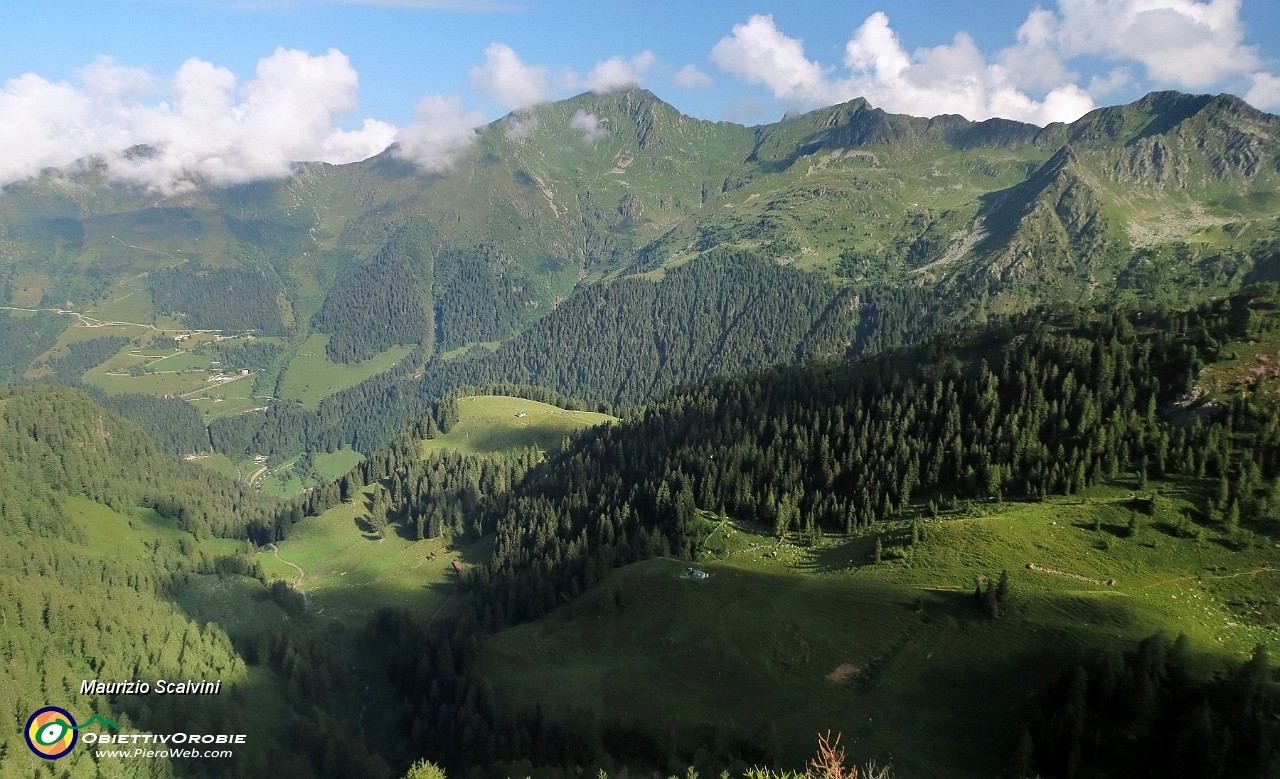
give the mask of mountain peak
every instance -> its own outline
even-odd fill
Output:
[[[717,124],[687,116],[649,90],[637,85],[608,92],[587,91],[562,100],[545,103],[509,114],[498,122],[517,127],[531,123],[549,128],[562,128],[566,126],[590,140],[610,135],[634,135],[636,144],[642,149],[674,142],[674,136],[697,127]]]
[[[1207,120],[1216,125],[1219,131],[1232,129],[1242,122],[1251,123],[1261,122],[1273,126],[1280,122],[1280,118],[1257,110],[1238,97],[1228,94],[1190,94],[1174,91],[1155,91],[1129,104],[1095,109],[1068,126],[1069,141],[1086,146],[1135,143],[1143,139],[1173,133],[1189,122]],[[1201,134],[1205,129],[1198,126],[1194,133]]]

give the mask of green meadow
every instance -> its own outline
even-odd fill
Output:
[[[466,566],[487,560],[493,544],[489,538],[453,551],[444,539],[414,541],[392,532],[381,540],[369,533],[361,518],[367,515],[366,501],[373,490],[365,488],[354,502],[340,503],[319,516],[306,518],[289,529],[288,538],[275,547],[262,548],[255,557],[269,577],[283,579],[306,594],[315,615],[338,621],[366,618],[373,610],[383,606],[404,608],[426,620],[447,611],[457,586],[452,564],[456,558]],[[461,605],[461,599],[453,599],[452,604]]]
[[[241,463],[241,469],[249,482],[268,495],[282,499],[294,496],[316,483],[315,473],[324,481],[336,480],[364,460],[364,455],[349,448],[343,448],[331,453],[322,453],[311,456],[315,474],[302,472],[296,468],[299,458],[295,458],[274,467],[268,467],[251,459]]]
[[[618,569],[588,593],[538,621],[502,631],[486,643],[481,670],[502,700],[537,700],[550,718],[640,727],[659,755],[713,743],[777,745],[788,763],[800,765],[817,732],[841,731],[852,757],[893,763],[896,776],[988,777],[1002,774],[1031,691],[1041,688],[1097,647],[1129,650],[1151,633],[1187,634],[1207,670],[1226,659],[1241,660],[1259,642],[1280,650],[1279,568],[1269,544],[1235,549],[1212,536],[1200,541],[1176,537],[1172,530],[1187,508],[1178,485],[1166,485],[1152,516],[1141,514],[1137,532],[1128,537],[1132,490],[1098,487],[1084,496],[1038,504],[981,505],[918,523],[924,538],[912,544],[910,524],[890,523],[878,533],[826,539],[811,547],[779,542],[767,531],[731,521],[717,528],[711,520],[700,566],[709,578],[689,578],[687,562],[660,558]],[[976,577],[995,577],[1008,570],[1011,596],[996,619],[980,611],[973,598]],[[877,538],[883,561],[874,562]]]
[[[306,593],[315,613],[338,620],[366,614],[381,606],[398,606],[429,619],[462,601],[450,598],[456,590],[455,558],[468,565],[488,560],[493,542],[490,537],[455,550],[446,539],[410,540],[408,536],[393,532],[381,540],[371,534],[364,522],[372,489],[366,487],[355,500],[334,506],[319,516],[306,518],[288,530],[288,537],[275,548],[260,549],[256,558],[270,577],[284,579]],[[424,443],[424,456],[437,450],[454,449],[474,454],[487,454],[535,447],[545,451],[558,446],[563,439],[577,430],[615,419],[599,413],[569,411],[550,405],[508,396],[461,397],[458,402],[460,420],[449,434]],[[340,476],[363,459],[359,453],[346,449],[313,457],[315,469],[329,478]],[[269,472],[261,481],[263,491],[283,496],[304,486],[287,463]],[[255,468],[242,464],[247,474]]]
[[[218,538],[199,539],[187,532],[177,528],[176,521],[148,508],[137,508],[126,514],[90,500],[69,496],[64,499],[64,507],[67,513],[86,533],[88,550],[101,556],[119,560],[137,559],[141,563],[150,559],[153,544],[175,547],[184,542],[197,552],[203,552],[211,556],[231,554],[245,547],[245,542]]]
[[[509,396],[486,396],[460,397],[457,402],[460,421],[447,433],[423,442],[423,455],[440,450],[453,450],[468,454],[490,454],[533,447],[544,452],[557,450],[564,439],[581,429],[617,420],[611,416],[594,412],[567,410],[551,405]]]
[[[364,460],[363,454],[347,447],[328,453],[318,453],[313,456],[313,463],[316,471],[325,478],[331,480],[336,479],[345,474]]]
[[[194,456],[192,459],[203,467],[210,469],[233,481],[238,481],[241,477],[241,472],[236,463],[224,454],[220,453],[213,453]]]
[[[331,362],[324,353],[329,336],[321,334],[313,334],[298,347],[297,354],[290,362],[285,372],[280,391],[282,398],[292,398],[300,400],[307,409],[314,410],[325,397],[353,386],[368,378],[388,370],[412,351],[412,346],[397,346],[363,362],[349,365]]]

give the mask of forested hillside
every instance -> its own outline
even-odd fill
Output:
[[[339,362],[355,362],[367,359],[396,344],[422,344],[427,353],[433,349],[434,329],[428,311],[432,308],[430,293],[434,268],[429,245],[430,229],[417,224],[400,232],[367,263],[358,267],[332,289],[313,319],[316,330],[331,336],[326,349],[332,359]]]
[[[1052,126],[892,115],[859,99],[752,128],[687,118],[642,88],[536,105],[482,128],[451,169],[426,176],[390,151],[351,165],[300,164],[282,180],[160,195],[113,184],[92,164],[10,185],[0,195],[0,640],[12,673],[0,680],[0,709],[18,732],[35,706],[62,704],[144,728],[189,727],[256,734],[230,767],[158,762],[156,776],[391,776],[425,756],[454,775],[740,774],[751,764],[791,765],[819,727],[845,729],[859,759],[894,755],[906,776],[1269,776],[1276,770],[1280,700],[1267,652],[1280,648],[1277,541],[1280,536],[1280,120],[1234,98],[1161,93]],[[500,393],[620,416],[566,439],[453,452],[427,440],[456,429],[462,395]],[[150,699],[78,695],[79,678],[222,677],[229,692],[197,709]],[[0,776],[39,774],[19,741],[0,733]],[[79,753],[69,775],[119,775]],[[528,423],[518,402],[505,429]]]
[[[387,767],[424,754],[458,772],[479,765],[520,772],[536,766],[719,766],[790,759],[790,740],[732,730],[695,755],[697,738],[663,735],[644,722],[611,717],[598,729],[577,716],[514,705],[480,675],[511,631],[583,609],[611,620],[646,619],[627,580],[662,575],[650,564],[709,558],[709,534],[727,525],[786,547],[850,557],[847,569],[901,570],[881,562],[943,553],[927,539],[959,532],[974,506],[1037,505],[1096,486],[1137,479],[1129,499],[1130,536],[1158,521],[1175,556],[1209,537],[1222,546],[1214,555],[1264,561],[1277,518],[1280,429],[1268,376],[1232,368],[1249,344],[1274,344],[1280,324],[1275,288],[1264,286],[1189,311],[1052,309],[854,359],[822,360],[674,386],[618,424],[591,429],[541,463],[533,453],[501,458],[422,452],[419,440],[457,423],[456,392],[428,405],[418,422],[341,479],[282,507],[265,506],[251,491],[159,457],[139,429],[120,423],[73,390],[24,387],[5,396],[5,516],[12,518],[13,601],[27,618],[53,620],[48,646],[6,634],[21,657],[64,656],[66,678],[88,673],[55,642],[77,634],[81,611],[26,613],[41,598],[28,578],[32,565],[85,573],[135,592],[120,601],[152,622],[190,633],[169,596],[199,619],[226,626],[196,631],[210,672],[279,691],[287,709],[308,698],[322,708],[328,741],[341,740],[351,688],[337,681],[346,662],[375,678],[380,737],[333,752],[309,742],[243,758],[291,765],[298,775],[386,775]],[[369,590],[369,621],[328,633],[313,617],[318,607],[280,582],[268,590],[253,579],[261,573],[212,535],[279,541],[304,517],[360,501],[367,544],[392,534],[418,542],[494,540],[488,558],[469,565],[446,622],[377,607],[377,589]],[[1092,741],[1062,734],[1055,722],[1111,717],[1111,693],[1089,693],[1089,715],[1059,702],[1052,686],[971,746],[967,760],[1016,760],[1058,777],[1058,754],[1074,753],[1080,767],[1107,760]],[[1039,685],[1071,658],[1029,638],[1053,610],[1006,603],[988,581],[986,596],[934,606],[964,624],[1010,610],[1012,622],[975,622],[972,628],[1043,652],[1043,670],[1020,683]],[[102,554],[104,529],[133,515],[161,540],[148,546],[151,563],[133,575]],[[295,715],[279,712],[250,726],[237,696],[204,713],[221,726],[274,734]],[[159,710],[76,698],[76,705],[144,722]],[[1189,509],[1170,515],[1166,498],[1145,491],[1147,483],[1182,485]],[[953,746],[933,742],[909,763],[951,765]],[[1193,673],[1185,689],[1167,681],[1160,695],[1180,700],[1206,682]],[[814,579],[840,599],[861,580]],[[133,615],[103,613],[94,619],[120,621],[121,635],[132,635]],[[1271,711],[1269,686],[1255,688],[1254,712]],[[1234,390],[1202,396],[1230,367]],[[49,696],[59,683],[26,681],[19,686]],[[1270,729],[1249,731],[1258,750],[1274,742]],[[1138,620],[1111,638],[1112,646],[1149,623]],[[878,615],[901,609],[868,594]],[[1265,753],[1253,751],[1240,765],[1265,765]],[[35,703],[24,697],[10,706],[16,717]],[[230,592],[244,614],[212,594]],[[798,338],[815,330],[811,321],[795,327]],[[175,766],[178,775],[201,775],[194,766]],[[945,619],[928,635],[946,635]]]
[[[0,708],[7,723],[0,736],[0,776],[44,776],[43,760],[30,754],[20,735],[30,712],[49,704],[65,707],[83,722],[98,713],[126,731],[248,733],[251,742],[232,761],[148,760],[147,776],[261,775],[282,770],[293,776],[386,776],[388,769],[351,736],[343,719],[350,694],[323,644],[274,624],[298,606],[285,588],[268,591],[244,541],[249,528],[283,511],[248,490],[194,466],[159,457],[141,430],[117,419],[76,391],[40,385],[0,394],[0,607],[0,648],[6,659],[6,672],[0,680]],[[182,696],[82,695],[82,680],[155,682],[156,678],[222,681],[223,692],[194,704]],[[126,760],[95,762],[92,749],[80,747],[57,764],[68,776],[134,776],[137,766]],[[292,742],[283,730],[303,720],[320,741]],[[217,592],[235,593],[237,619],[228,619]],[[257,711],[266,698],[278,719],[265,724]],[[317,742],[343,747],[327,755]],[[318,721],[312,708],[317,704],[327,711]]]
[[[279,335],[285,332],[280,304],[282,290],[277,282],[258,268],[194,268],[178,266],[151,273],[149,279],[149,291],[157,315],[179,316],[191,328],[224,330],[234,332],[249,330],[266,335]]]
[[[449,171],[426,177],[390,152],[350,165],[299,164],[290,178],[158,197],[107,181],[93,165],[9,185],[0,201],[0,306],[76,316],[20,325],[36,336],[62,322],[60,340],[12,350],[0,369],[12,375],[43,373],[65,384],[112,359],[128,364],[129,346],[53,366],[71,340],[67,326],[103,328],[99,334],[161,343],[211,328],[217,337],[254,334],[280,337],[282,353],[241,386],[235,404],[202,408],[206,422],[223,417],[212,440],[228,456],[312,453],[344,443],[370,452],[424,409],[402,378],[423,369],[428,396],[461,381],[530,381],[615,408],[641,402],[664,388],[729,372],[837,353],[842,342],[864,352],[861,338],[845,334],[848,304],[860,328],[909,327],[898,311],[877,324],[874,302],[907,299],[934,319],[976,323],[1057,302],[1157,300],[1180,308],[1275,276],[1280,123],[1233,97],[1162,92],[1043,128],[1011,121],[893,115],[858,99],[752,128],[685,117],[648,91],[634,88],[538,105],[485,126]],[[746,252],[810,278],[801,282],[744,271],[740,294],[685,268]],[[282,375],[314,372],[309,336],[326,334],[325,356],[342,367],[383,359],[352,380],[280,394]],[[188,396],[192,404],[209,400],[192,385],[116,370],[109,381],[112,392]],[[783,311],[750,285],[784,283],[799,296],[786,306],[777,340],[770,325],[752,333],[748,310]],[[266,407],[300,434],[233,415]],[[313,408],[319,394],[335,409],[306,420],[291,401]],[[333,429],[338,416],[390,419],[364,427]],[[464,360],[467,351],[496,349],[503,354],[491,360]],[[621,306],[612,325],[588,307]],[[655,290],[633,282],[636,274],[662,281]],[[369,377],[397,360],[396,374]],[[441,369],[436,359],[468,364]],[[573,369],[552,363],[572,355]],[[694,300],[708,301],[702,320]]]
[[[821,361],[679,387],[620,423],[590,430],[542,464],[489,472],[476,461],[422,461],[413,440],[456,418],[447,399],[410,434],[370,458],[336,489],[316,493],[306,509],[317,512],[364,485],[384,485],[373,511],[402,532],[424,536],[443,531],[461,543],[496,533],[492,558],[469,574],[469,611],[435,637],[408,615],[381,613],[370,626],[372,640],[386,648],[390,676],[399,691],[404,735],[424,753],[457,770],[471,764],[478,749],[498,765],[590,765],[600,760],[696,759],[678,746],[653,746],[660,733],[647,724],[611,720],[601,729],[505,704],[478,677],[484,634],[555,613],[584,598],[586,613],[627,621],[632,594],[612,572],[659,558],[707,559],[709,538],[728,522],[797,548],[853,548],[849,571],[888,560],[941,554],[924,538],[955,533],[949,522],[1000,511],[1006,500],[1033,507],[1101,484],[1136,484],[1120,501],[1129,524],[1103,537],[1150,537],[1177,560],[1211,538],[1226,554],[1264,562],[1280,516],[1280,427],[1269,374],[1236,370],[1232,392],[1205,397],[1208,375],[1238,363],[1240,349],[1275,343],[1280,327],[1280,303],[1274,287],[1262,287],[1184,312],[1155,309],[1038,311],[995,326],[931,338],[926,343],[852,361]],[[1047,692],[1045,714],[1019,707],[1032,742],[1018,759],[1053,776],[1073,776],[1054,755],[1076,754],[1074,766],[1105,765],[1091,726],[1075,735],[1052,729],[1064,718],[1084,718],[1077,706],[1059,714]],[[715,761],[754,760],[779,756],[760,742],[728,739],[714,746]],[[945,613],[995,616],[1008,606],[989,580],[970,607],[951,599]],[[984,759],[999,749],[1013,762],[1017,735],[1006,708],[1001,732],[984,735]],[[1043,673],[1073,662],[1067,647],[1039,644],[1007,627],[1030,651],[1043,652]],[[1266,765],[1277,734],[1255,727],[1245,766]],[[1160,693],[1180,700],[1203,681],[1193,681]],[[1225,766],[1218,745],[1195,759]],[[1031,623],[1065,631],[1052,617],[1037,616]],[[1161,494],[1176,495],[1186,508],[1174,512]],[[1144,623],[1110,634],[1109,647]],[[1148,484],[1179,485],[1173,491],[1149,491]],[[1043,522],[1026,533],[1057,533]],[[1254,710],[1271,711],[1276,699],[1268,697]],[[1104,690],[1096,706],[1116,706]]]
[[[122,424],[75,390],[44,386],[6,390],[3,409],[6,426],[6,449],[11,462],[24,462],[37,469],[38,479],[29,480],[33,487],[44,483],[51,489],[79,495],[118,510],[144,505],[175,519],[178,528],[199,537],[243,538],[248,524],[272,511],[250,488],[229,482],[194,465],[175,462],[157,454],[150,439],[137,426]],[[21,498],[23,480],[15,478],[11,489],[4,492],[5,499],[13,501],[15,516],[30,502]]]
[[[211,424],[214,447],[233,456],[248,451],[275,455],[299,450],[330,451],[345,445],[366,453],[375,450],[429,410],[433,401],[456,387],[509,383],[537,385],[606,409],[637,406],[674,386],[702,382],[716,375],[806,359],[862,354],[917,340],[945,324],[956,303],[919,290],[876,288],[851,291],[793,269],[778,266],[749,253],[722,252],[668,272],[659,282],[633,278],[583,289],[531,328],[491,352],[481,349],[455,360],[432,360],[415,376],[412,357],[391,371],[325,400],[314,415],[287,404],[276,404],[265,414],[224,418]]]
[[[1173,424],[1161,412],[1193,391],[1203,360],[1215,358],[1226,343],[1259,337],[1280,327],[1274,292],[1246,293],[1185,313],[1156,315],[1138,310],[1099,315],[1041,312],[975,336],[951,336],[920,347],[852,363],[824,363],[717,381],[675,393],[617,427],[597,428],[522,485],[517,505],[493,525],[499,534],[490,585],[509,618],[521,619],[547,611],[562,593],[579,594],[617,563],[669,554],[687,558],[697,547],[696,507],[723,511],[772,526],[777,535],[811,539],[823,532],[849,532],[906,511],[912,504],[1011,498],[1035,501],[1052,494],[1068,494],[1135,468],[1144,479],[1185,473],[1218,479],[1221,487],[1203,506],[1203,519],[1232,538],[1243,530],[1271,532],[1280,512],[1272,484],[1280,471],[1280,422],[1273,399],[1245,394],[1199,410],[1191,424]]]

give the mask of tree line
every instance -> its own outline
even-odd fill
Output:
[[[952,303],[921,290],[880,287],[858,291],[838,288],[813,275],[765,261],[749,252],[722,252],[669,271],[661,283],[637,278],[583,288],[552,312],[492,352],[482,349],[448,362],[419,349],[389,371],[325,399],[314,413],[288,402],[275,403],[267,413],[217,419],[209,426],[215,449],[237,458],[248,451],[272,455],[350,447],[367,454],[386,444],[431,409],[436,399],[460,387],[510,383],[541,386],[605,412],[634,407],[681,385],[705,381],[718,375],[817,358],[870,354],[915,341],[944,327],[955,310]],[[350,339],[371,337],[367,331],[353,327]],[[389,345],[375,339],[373,349]]]
[[[21,734],[29,713],[48,704],[64,706],[83,722],[92,714],[103,715],[127,731],[257,734],[228,761],[148,760],[148,775],[160,777],[263,776],[273,771],[300,777],[389,777],[387,763],[370,754],[356,726],[358,700],[340,655],[296,609],[287,617],[292,593],[268,589],[248,546],[214,555],[189,535],[146,534],[149,522],[171,522],[202,537],[214,532],[243,538],[250,522],[277,509],[272,503],[208,471],[157,455],[143,431],[103,410],[79,391],[46,384],[0,391],[0,653],[5,657],[5,673],[0,676],[0,707],[7,725],[0,729],[0,750],[7,768],[25,775],[41,760],[29,754]],[[80,682],[88,677],[104,680],[204,679],[224,681],[222,693],[193,703],[180,696],[103,696],[80,693]],[[206,616],[198,590],[217,577],[216,590],[280,605],[279,619],[243,620],[225,628]],[[68,776],[124,777],[136,771],[125,761],[95,762],[92,749],[77,749],[57,764]],[[273,714],[264,721],[260,711],[263,698],[271,699]],[[270,673],[249,673],[252,665]]]
[[[806,364],[680,389],[616,425],[591,429],[530,474],[517,488],[504,515],[484,518],[481,527],[497,533],[494,558],[477,573],[477,588],[490,611],[514,622],[534,617],[588,588],[612,567],[658,555],[690,556],[698,537],[697,508],[723,511],[805,541],[822,532],[846,532],[947,500],[1041,499],[1052,494],[1069,494],[1133,469],[1150,479],[1185,474],[1217,479],[1220,494],[1205,496],[1195,525],[1238,543],[1248,533],[1274,531],[1280,514],[1274,482],[1280,471],[1280,423],[1272,400],[1248,394],[1198,409],[1189,424],[1172,424],[1161,412],[1191,388],[1205,363],[1219,358],[1224,345],[1276,326],[1274,291],[1243,293],[1184,313],[1120,312],[1106,313],[1038,312],[1001,328],[939,338],[927,345],[855,362]]]
[[[406,533],[436,529],[461,541],[495,533],[493,556],[466,577],[468,600],[457,621],[432,632],[407,615],[379,613],[367,629],[377,647],[402,646],[387,657],[387,673],[395,685],[404,737],[420,752],[453,770],[482,761],[524,772],[537,765],[584,766],[621,758],[640,764],[662,764],[665,748],[644,741],[625,723],[602,723],[590,733],[567,733],[547,724],[539,713],[500,703],[489,697],[474,661],[481,634],[540,616],[591,587],[614,567],[658,556],[692,557],[704,532],[698,509],[719,510],[806,542],[825,532],[844,533],[898,516],[918,516],[959,500],[1044,499],[1135,471],[1140,479],[1192,475],[1211,479],[1218,489],[1201,497],[1192,525],[1234,544],[1275,530],[1280,518],[1280,423],[1273,400],[1248,391],[1168,417],[1174,400],[1186,404],[1204,367],[1231,355],[1235,342],[1265,337],[1279,326],[1276,288],[1257,288],[1188,311],[1051,309],[860,360],[785,366],[676,389],[618,423],[586,431],[544,462],[518,458],[491,464],[454,454],[422,459],[418,441],[457,420],[446,397],[405,434],[335,484],[313,491],[296,508],[296,517],[349,497],[366,484],[377,484],[389,526]],[[1074,748],[1054,731],[1029,725],[1031,744],[1019,765],[1049,766]],[[1196,765],[1237,766],[1224,753],[1236,730],[1212,712],[1206,716],[1215,745]],[[1009,595],[1006,575],[974,594],[976,607],[995,615]],[[724,756],[761,755],[742,744],[725,746]],[[1089,752],[1098,739],[1082,741],[1080,765],[1089,765]],[[1267,759],[1263,749],[1237,763]],[[1050,707],[1045,721],[1060,721]]]
[[[1234,662],[1207,680],[1194,671],[1186,637],[1157,634],[1144,639],[1132,653],[1101,653],[1080,664],[1038,696],[1017,741],[1011,767],[1014,777],[1158,776],[1173,779],[1212,777],[1262,777],[1280,774],[1280,691],[1275,684],[1268,652],[1260,645],[1246,662]]]

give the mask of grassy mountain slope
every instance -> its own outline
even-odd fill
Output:
[[[1157,630],[1187,635],[1196,675],[1243,659],[1254,645],[1276,646],[1277,615],[1269,593],[1277,561],[1273,542],[1280,510],[1276,406],[1265,375],[1241,369],[1239,351],[1273,343],[1280,324],[1274,289],[1250,292],[1179,315],[1133,312],[1038,317],[860,364],[805,366],[682,390],[618,425],[592,430],[523,481],[496,524],[493,564],[476,575],[481,624],[512,624],[489,641],[476,673],[495,681],[497,700],[540,701],[547,719],[600,738],[596,747],[620,760],[669,767],[703,754],[710,766],[730,758],[799,760],[812,732],[839,726],[869,757],[892,758],[908,776],[992,775],[1007,767],[1022,723],[1035,717],[1037,693],[1093,651],[1126,651]],[[1005,569],[1017,594],[1001,602],[974,597],[975,578],[993,580]],[[694,563],[712,574],[705,582],[682,575]],[[1216,374],[1219,396],[1194,400]]]
[[[300,164],[289,179],[163,196],[109,184],[102,169],[88,165],[10,186],[0,198],[0,273],[8,306],[68,310],[66,322],[153,341],[237,326],[279,336],[283,351],[213,405],[192,374],[187,384],[114,370],[111,392],[190,394],[210,418],[289,405],[279,387],[316,333],[326,334],[329,360],[354,363],[420,346],[404,376],[435,357],[495,343],[509,363],[486,372],[486,381],[540,381],[526,367],[511,347],[568,306],[616,295],[607,284],[636,273],[655,280],[709,254],[748,251],[854,291],[900,289],[947,302],[945,316],[966,322],[1064,300],[1156,300],[1179,305],[1277,275],[1278,121],[1234,98],[1156,93],[1129,105],[1100,109],[1071,124],[1042,128],[1001,120],[974,123],[952,115],[924,119],[890,114],[857,100],[753,128],[686,118],[645,90],[634,89],[535,106],[487,125],[447,172],[426,176],[391,151],[351,165]],[[631,370],[592,397],[627,403],[645,400],[649,373]],[[693,353],[713,352],[734,338],[732,314],[718,325],[689,333]],[[628,353],[642,319],[624,321],[586,357]],[[405,395],[402,375],[376,377],[359,392],[393,399]],[[68,328],[54,347],[26,362],[33,376],[73,339]],[[805,355],[788,339],[765,348],[777,362]],[[715,371],[732,371],[762,363],[713,360]],[[572,391],[565,378],[548,378],[560,391]],[[136,364],[122,347],[116,365]],[[568,335],[555,348],[574,351]]]
[[[451,768],[497,765],[514,774],[526,764],[743,767],[734,760],[796,762],[809,751],[814,730],[842,729],[855,756],[892,759],[902,776],[989,775],[1002,770],[1044,687],[1094,649],[1120,650],[1157,629],[1188,634],[1195,674],[1204,675],[1258,643],[1275,646],[1277,616],[1272,597],[1279,446],[1269,373],[1248,370],[1273,351],[1280,322],[1275,289],[1262,288],[1183,313],[1055,311],[859,363],[786,368],[674,391],[641,414],[585,434],[545,462],[439,453],[424,461],[420,443],[403,437],[324,492],[329,510],[299,523],[266,565],[284,580],[311,574],[309,599],[280,586],[269,589],[231,561],[196,567],[224,544],[180,532],[191,494],[210,505],[255,504],[251,493],[208,494],[221,481],[155,456],[143,435],[68,389],[25,387],[0,399],[3,497],[15,609],[23,620],[49,620],[48,643],[32,643],[20,632],[1,633],[25,664],[19,688],[51,695],[100,659],[107,674],[116,656],[83,643],[84,617],[117,621],[125,644],[157,640],[136,632],[135,614],[169,627],[155,668],[194,648],[242,691],[201,713],[213,727],[245,728],[271,747],[246,755],[245,773],[387,775],[374,750],[401,762],[420,754],[451,755]],[[71,572],[121,588],[129,614],[80,609]],[[972,598],[973,579],[1008,569],[1012,588],[994,612]],[[474,577],[470,596],[455,586],[439,535],[446,526]],[[169,710],[76,700],[144,724]],[[61,676],[34,681],[39,652]],[[344,680],[353,666],[370,687],[359,695]],[[535,618],[480,640],[472,632]],[[711,572],[706,581],[681,576],[694,563]],[[16,719],[29,704],[24,697],[8,705]],[[288,740],[305,724],[315,738]],[[352,619],[374,613],[362,634]]]
[[[973,507],[921,523],[923,540],[913,543],[908,523],[891,524],[875,534],[830,538],[811,546],[777,541],[768,528],[732,521],[722,526],[708,518],[706,553],[698,563],[658,558],[617,569],[579,599],[534,622],[499,632],[487,642],[479,669],[501,699],[538,702],[551,718],[581,728],[634,732],[605,745],[672,770],[683,756],[721,751],[793,767],[803,764],[814,732],[841,731],[852,757],[893,763],[895,777],[994,776],[1005,770],[1032,693],[1054,681],[1083,657],[1102,650],[1127,651],[1152,632],[1189,635],[1201,669],[1245,658],[1259,641],[1276,646],[1274,618],[1243,610],[1241,599],[1257,599],[1275,583],[1274,551],[1256,548],[1239,552],[1170,536],[1169,530],[1193,504],[1180,497],[1165,499],[1134,536],[1124,536],[1134,482],[1128,480],[1048,503]],[[1011,594],[998,619],[990,619],[973,603],[974,576],[995,577],[1008,569]],[[1198,489],[1194,481],[1149,485],[1172,495]],[[707,580],[690,579],[685,570],[693,564],[711,574]],[[874,563],[875,539],[884,539],[886,562]]]
[[[83,724],[96,713],[126,732],[246,734],[249,742],[230,759],[147,758],[142,769],[148,776],[261,776],[277,770],[293,776],[388,776],[388,768],[349,733],[354,699],[324,643],[303,637],[307,630],[296,595],[281,587],[270,591],[244,540],[211,537],[210,530],[245,538],[248,526],[277,510],[240,486],[191,464],[158,456],[140,429],[107,413],[79,391],[38,385],[0,395],[0,646],[7,670],[0,680],[0,711],[6,722],[0,741],[0,777],[46,777],[52,764],[61,776],[136,776],[140,764],[128,759],[95,760],[93,747],[83,741],[55,764],[30,754],[21,734],[30,713],[50,704],[65,708]],[[81,694],[82,680],[146,682],[154,687],[157,679],[222,681],[221,693],[209,696]],[[301,722],[316,739],[294,737]],[[324,745],[342,745],[338,753],[326,755]]]
[[[326,512],[284,531],[283,548],[314,555],[316,603],[340,616],[395,603],[410,609],[377,612],[367,628],[408,750],[464,772],[480,762],[500,774],[533,774],[537,766],[722,770],[771,761],[792,767],[808,754],[814,731],[842,730],[852,756],[892,761],[902,776],[991,776],[1010,769],[1024,725],[1038,734],[1024,761],[1046,776],[1066,776],[1059,753],[1072,751],[1071,730],[1053,738],[1052,692],[1081,664],[1111,666],[1152,632],[1183,633],[1178,671],[1196,686],[1215,676],[1227,685],[1253,646],[1277,647],[1275,534],[1280,515],[1280,438],[1270,365],[1280,327],[1275,287],[1261,287],[1187,311],[1054,309],[865,360],[787,367],[678,389],[615,424],[586,431],[544,462],[509,463],[437,453],[424,461],[420,442],[407,435],[372,455],[325,498]],[[1078,761],[1106,776],[1098,743],[1114,744],[1130,764],[1145,760],[1151,716],[1137,712],[1077,738]],[[1213,727],[1212,749],[1253,761],[1273,739],[1274,686],[1263,676],[1259,731],[1233,743]],[[435,533],[446,526],[462,556],[469,593],[441,586]],[[1177,700],[1161,713],[1179,730],[1194,723],[1195,701]],[[711,573],[706,580],[686,575],[692,565]],[[414,566],[428,588],[412,587]],[[435,419],[457,419],[442,406]]]

